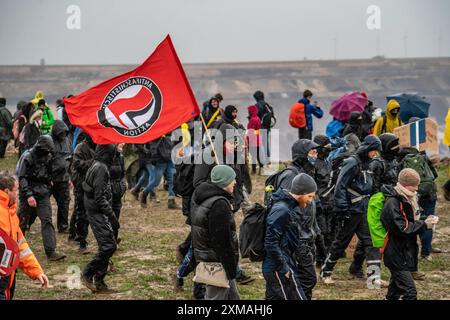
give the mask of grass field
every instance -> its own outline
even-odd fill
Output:
[[[150,205],[148,209],[141,209],[138,203],[134,201],[128,192],[125,197],[121,216],[120,247],[112,259],[117,270],[106,278],[106,282],[120,292],[110,295],[95,295],[82,286],[77,286],[77,270],[83,269],[91,255],[80,255],[75,245],[67,243],[67,235],[57,234],[58,250],[67,254],[67,259],[62,262],[47,262],[43,250],[40,233],[40,223],[38,219],[27,236],[29,242],[50,280],[51,288],[44,290],[39,287],[38,283],[32,281],[19,271],[16,287],[16,299],[186,299],[192,299],[192,283],[191,278],[185,280],[185,291],[177,294],[173,290],[173,277],[177,269],[175,254],[176,247],[189,233],[180,210],[167,210],[167,193],[159,189],[158,194],[161,204]],[[450,299],[450,249],[449,245],[450,235],[450,204],[444,200],[440,189],[437,212],[440,217],[440,223],[436,229],[434,245],[443,249],[443,253],[434,255],[432,262],[420,262],[419,270],[426,272],[426,281],[416,282],[419,299]],[[356,280],[351,278],[347,272],[351,259],[345,258],[338,262],[334,276],[337,284],[327,287],[319,283],[313,292],[314,299],[383,299],[387,289],[367,289],[366,280]],[[252,263],[243,259],[241,266],[249,274],[257,279],[250,284],[239,288],[242,299],[264,299],[265,283],[260,270],[260,263]],[[265,177],[253,176],[254,189],[251,200],[261,202]],[[14,169],[16,158],[11,155],[5,159],[0,159],[0,170]],[[446,168],[441,168],[438,183],[441,187],[447,176]],[[93,253],[96,249],[96,243],[90,231],[88,242]],[[387,269],[383,267],[383,279],[388,280],[389,276]],[[236,215],[238,226],[242,219],[242,212]],[[53,201],[53,221],[56,222],[56,212]],[[73,205],[71,201],[71,212]]]

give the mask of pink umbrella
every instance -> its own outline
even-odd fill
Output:
[[[367,104],[368,100],[367,94],[364,92],[353,92],[346,94],[340,98],[333,102],[330,110],[330,114],[335,118],[341,121],[346,122],[348,121],[352,112],[362,112]]]

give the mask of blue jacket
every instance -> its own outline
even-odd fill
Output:
[[[297,201],[286,191],[280,188],[272,196],[273,204],[267,216],[266,223],[265,248],[266,254],[262,266],[262,272],[267,273],[274,272],[285,273],[290,271],[298,275],[298,268],[295,259],[295,254],[298,250],[301,243],[299,233],[300,227],[297,222],[300,212]]]
[[[321,109],[311,104],[306,98],[302,98],[297,102],[302,103],[306,106],[306,116],[307,126],[308,130],[313,131],[313,126],[312,115],[319,119],[323,117],[324,113]]]

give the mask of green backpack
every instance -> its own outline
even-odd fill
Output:
[[[426,158],[422,154],[419,153],[415,154],[409,154],[404,158],[403,167],[405,168],[409,168],[413,169],[420,175],[421,181],[419,186],[418,193],[421,197],[428,198],[431,196],[435,189],[435,182],[434,184],[435,177],[430,167],[427,162]]]
[[[386,240],[387,232],[383,225],[381,221],[381,215],[385,200],[385,196],[382,192],[378,192],[371,197],[368,204],[367,216],[367,220],[372,241],[374,248],[382,248]]]

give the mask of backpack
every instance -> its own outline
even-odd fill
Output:
[[[302,103],[297,103],[290,107],[290,109],[289,122],[292,127],[300,129],[300,128],[304,128],[307,126],[306,115],[306,106]]]
[[[326,128],[326,136],[331,139],[332,138],[334,138],[341,137],[344,129],[345,128],[345,124],[342,122],[338,120],[334,120],[330,122],[329,122]]]
[[[261,124],[263,128],[270,128],[274,127],[276,123],[276,119],[274,115],[273,110],[266,102],[265,104],[265,108],[266,110],[261,120]]]
[[[260,262],[264,260],[265,254],[265,248],[264,244],[265,240],[266,224],[266,217],[270,209],[265,207],[258,203],[256,203],[245,215],[240,227],[239,242],[239,247],[242,258],[249,258],[253,262]]]
[[[22,117],[25,120],[25,124],[26,124],[26,118],[24,115],[20,115],[13,123],[13,127],[12,129],[14,140],[19,140],[19,142],[23,144],[24,142],[24,131],[25,125],[20,132],[19,129],[19,122]]]
[[[267,178],[265,182],[265,186],[264,203],[266,207],[270,205],[271,197],[272,193],[276,192],[278,190],[279,186],[279,177],[288,170],[292,171],[296,174],[298,174],[298,172],[297,168],[293,166],[289,166],[283,170],[277,172],[271,175]]]
[[[368,204],[367,216],[367,220],[370,233],[372,241],[373,247],[380,249],[380,253],[383,254],[387,244],[389,240],[389,231],[385,229],[384,225],[382,223],[381,219],[381,215],[386,198],[382,192],[378,192],[371,197]],[[406,228],[409,223],[403,208],[403,204],[404,203],[400,202],[400,210],[406,223]]]
[[[410,154],[406,155],[403,161],[403,168],[412,168],[420,175],[421,181],[419,186],[418,193],[421,197],[427,198],[431,197],[436,188],[434,183],[435,177],[432,170],[428,164],[427,160],[424,155],[419,153],[415,154]]]
[[[194,191],[193,181],[192,180],[194,175],[195,169],[195,164],[191,163],[184,163],[184,162],[176,166],[176,172],[174,177],[173,190],[176,195],[183,196],[191,196]]]

